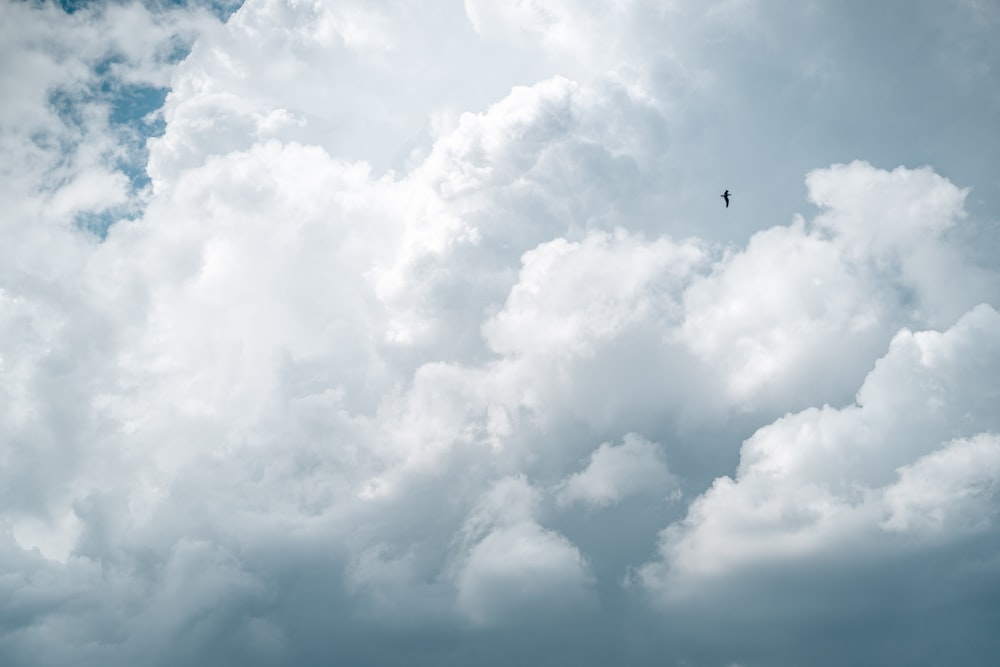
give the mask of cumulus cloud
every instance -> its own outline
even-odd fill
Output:
[[[939,450],[925,455],[912,464],[899,468],[899,481],[886,489],[884,495],[889,514],[882,526],[894,532],[935,535],[942,534],[946,539],[958,533],[987,531],[993,527],[994,517],[1000,510],[995,500],[1000,472],[1000,439],[993,433],[983,433],[971,438],[951,441]]]
[[[543,529],[534,519],[539,493],[530,487],[522,477],[500,479],[469,516],[463,529],[463,542],[472,542],[456,576],[458,608],[474,622],[482,624],[516,617],[529,610],[536,615],[542,609],[548,613],[565,614],[581,604],[593,604],[588,589],[593,584],[593,576],[576,547],[563,536]]]
[[[625,497],[637,494],[659,495],[663,499],[676,492],[676,481],[667,468],[658,445],[633,433],[626,435],[621,445],[603,444],[591,454],[587,467],[583,471],[573,474],[557,487],[557,501],[564,506],[578,502],[595,507],[612,505]]]
[[[644,583],[668,595],[693,587],[700,578],[726,577],[761,562],[795,560],[850,545],[850,558],[889,548],[912,548],[912,543],[901,543],[894,537],[904,533],[938,532],[940,539],[956,539],[969,530],[990,530],[994,504],[996,434],[998,429],[995,377],[1000,363],[1000,313],[985,304],[973,310],[946,332],[899,332],[859,390],[856,404],[839,409],[826,406],[788,415],[756,432],[743,446],[736,478],[720,477],[690,508],[687,517],[661,534],[662,564],[646,565],[641,574]],[[928,474],[935,475],[936,489],[926,488]]]
[[[996,265],[971,253],[969,238],[985,243],[984,202],[991,196],[959,145],[941,165],[900,141],[861,150],[822,103],[871,84],[847,59],[837,23],[814,50],[785,29],[846,16],[831,9],[721,2],[701,11],[655,3],[390,3],[247,1],[228,18],[194,7],[99,3],[69,14],[48,3],[2,5],[3,60],[23,64],[0,73],[1,195],[11,204],[0,225],[0,569],[0,656],[5,664],[565,664],[795,664],[830,624],[844,623],[872,579],[912,593],[910,617],[892,603],[864,603],[899,620],[886,643],[906,635],[927,650],[947,628],[932,600],[943,591],[970,647],[996,644],[976,623],[997,616],[969,583],[996,580],[998,300]],[[834,662],[877,663],[872,634],[857,630],[857,649],[828,652]],[[950,32],[989,52],[992,47],[961,16]],[[141,113],[123,101],[138,90],[160,95]],[[778,627],[789,629],[786,654],[767,642]],[[763,167],[760,147],[789,147]],[[730,210],[717,197],[726,186],[735,192]],[[966,90],[941,74],[943,90]],[[815,121],[820,142],[799,123]]]

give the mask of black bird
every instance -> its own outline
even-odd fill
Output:
[[[719,197],[723,198],[725,202],[726,208],[728,208],[729,204],[729,200],[730,194],[728,190],[728,189]]]

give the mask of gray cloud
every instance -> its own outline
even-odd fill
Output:
[[[700,9],[653,3],[457,3],[428,7],[253,0],[222,23],[206,10],[109,4],[68,15],[49,5],[3,5],[9,58],[0,113],[6,215],[0,267],[0,655],[9,665],[414,664],[988,664],[996,653],[997,511],[997,262],[983,247],[997,211],[987,108],[995,110],[995,47],[985,31],[996,12],[970,2],[939,10],[924,2],[895,24],[898,39],[879,41],[889,15],[856,6],[718,2]],[[168,87],[161,135],[145,138],[149,159],[112,119],[115,100],[83,95],[106,81]],[[80,224],[80,215],[122,211],[103,237]],[[141,154],[151,182],[136,186],[119,156]],[[71,91],[77,115],[61,113],[53,91]],[[926,107],[913,103],[929,90],[943,91]],[[727,186],[735,193],[728,211],[717,196]],[[960,70],[978,63],[979,87]]]

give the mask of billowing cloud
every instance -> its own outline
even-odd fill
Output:
[[[637,494],[659,495],[665,498],[676,493],[676,483],[663,460],[657,445],[634,433],[626,435],[621,445],[603,444],[591,454],[588,465],[583,471],[574,474],[561,483],[557,490],[557,499],[560,504],[566,505],[578,502],[597,507],[612,505],[626,497]]]
[[[199,7],[97,2],[70,13],[48,3],[0,5],[5,70],[0,76],[0,193],[7,204],[0,228],[0,605],[0,660],[10,665],[241,664],[802,664],[818,644],[833,664],[920,663],[954,633],[964,641],[955,663],[989,664],[997,556],[999,265],[987,252],[995,210],[993,134],[966,109],[989,108],[995,47],[979,26],[997,18],[966,3],[940,25],[930,3],[895,26],[916,45],[930,24],[968,47],[942,59],[892,43],[870,69],[852,60],[861,25],[849,9],[719,1],[701,10],[659,3],[367,3],[250,0],[225,17]],[[942,90],[940,106],[911,104],[911,70],[882,71],[903,52]],[[980,87],[969,88],[948,60],[985,67]],[[884,129],[891,115],[914,130],[902,139]],[[865,114],[829,104],[840,98],[866,101]],[[727,186],[735,194],[728,210],[717,196]],[[889,650],[905,636],[913,653]],[[869,596],[872,581],[894,595]],[[953,151],[934,138],[952,132]]]
[[[782,605],[793,599],[824,594],[832,607],[849,603],[870,576],[882,576],[894,586],[904,586],[913,601],[942,596],[938,584],[910,578],[924,560],[951,582],[950,596],[967,597],[978,586],[968,568],[985,567],[984,576],[995,576],[995,556],[989,556],[995,543],[997,512],[997,387],[994,379],[1000,359],[1000,316],[991,306],[975,307],[948,331],[900,332],[862,385],[855,404],[840,409],[826,406],[788,415],[758,431],[743,444],[736,477],[721,477],[688,508],[687,517],[664,530],[660,537],[661,560],[639,568],[637,580],[656,601],[678,614],[692,596],[707,596],[723,604],[739,604],[771,587],[774,597],[757,612],[774,623],[802,623],[790,619]],[[865,600],[864,605],[887,616],[901,616],[900,599]],[[826,589],[826,580],[846,578],[846,589],[838,597]],[[995,613],[969,600],[978,615]],[[913,618],[901,621],[901,633],[913,623]],[[821,614],[820,605],[810,605],[810,614]],[[873,639],[859,632],[858,641],[866,643]],[[856,570],[856,579],[844,573]]]
[[[741,404],[755,404],[778,398],[782,404],[804,399],[805,404],[842,400],[859,374],[864,372],[886,341],[900,326],[940,325],[954,320],[979,302],[995,298],[995,280],[972,267],[964,267],[944,233],[964,217],[964,192],[928,169],[883,171],[859,162],[812,171],[807,178],[810,198],[822,211],[808,227],[802,220],[756,233],[745,250],[719,263],[712,275],[686,292],[687,317],[682,328],[683,339],[702,359],[728,370],[726,393]]]
[[[899,481],[885,490],[885,502],[889,509],[889,516],[882,524],[884,528],[897,532],[931,536],[942,535],[947,538],[969,532],[983,532],[991,529],[996,514],[1000,511],[995,498],[997,492],[996,481],[1000,476],[1000,439],[993,433],[982,433],[972,438],[952,441],[939,450],[924,456],[913,463],[899,469]]]
[[[687,520],[664,533],[664,548],[673,567],[683,570],[682,581],[700,572],[721,574],[745,562],[820,552],[843,540],[865,539],[865,530],[880,527],[904,533],[917,519],[907,520],[907,511],[919,513],[920,503],[911,497],[924,474],[936,469],[942,486],[927,501],[944,516],[961,508],[962,497],[968,497],[974,513],[976,501],[992,503],[993,440],[998,429],[994,375],[1000,360],[997,345],[1000,317],[990,306],[979,306],[946,332],[900,332],[858,391],[857,404],[839,409],[827,406],[786,416],[760,430],[744,443],[736,479],[721,478],[693,504]],[[976,495],[975,486],[986,486]],[[961,516],[951,519],[961,525]]]
[[[521,478],[505,478],[498,481],[468,518],[462,531],[464,543],[471,543],[457,574],[457,606],[476,623],[486,623],[506,618],[515,618],[526,611],[565,614],[581,603],[588,604],[588,588],[592,583],[592,575],[578,550],[563,536],[543,529],[534,520],[537,493]]]

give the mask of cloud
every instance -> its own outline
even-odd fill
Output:
[[[406,226],[394,261],[377,267],[377,294],[395,314],[390,337],[403,345],[429,345],[444,334],[449,340],[446,350],[436,345],[436,355],[483,351],[479,330],[483,313],[499,308],[513,282],[520,257],[540,244],[565,235],[577,237],[593,229],[611,230],[636,209],[637,179],[645,178],[642,164],[650,160],[649,143],[656,144],[661,118],[641,95],[613,83],[587,88],[558,76],[530,86],[517,87],[482,114],[463,114],[454,130],[438,139],[423,162],[399,185],[408,192],[409,209],[402,216]]]
[[[459,568],[456,580],[458,608],[474,622],[481,624],[513,619],[527,611],[566,614],[579,605],[593,605],[592,593],[588,590],[593,584],[593,576],[579,551],[564,536],[543,529],[533,518],[539,494],[520,477],[500,479],[465,522],[463,540],[473,542]]]
[[[588,356],[605,341],[613,339],[647,317],[666,318],[680,310],[677,298],[695,268],[704,261],[701,249],[694,243],[676,244],[668,239],[659,239],[650,243],[620,230],[616,234],[592,233],[577,245],[560,239],[540,245],[524,255],[522,271],[503,309],[484,326],[484,335],[495,352],[510,355],[555,354],[573,357]]]
[[[644,566],[641,576],[646,585],[669,596],[698,589],[698,581],[730,577],[759,563],[801,560],[849,544],[852,557],[865,557],[873,551],[914,548],[913,544],[899,541],[897,535],[939,528],[941,539],[959,539],[968,529],[991,530],[990,518],[995,511],[993,495],[997,423],[994,378],[1000,358],[996,335],[1000,328],[1000,313],[985,304],[973,310],[946,332],[899,332],[859,390],[856,404],[839,409],[826,406],[788,415],[759,430],[743,444],[736,478],[721,477],[690,507],[687,517],[661,534],[662,563]],[[921,502],[912,496],[933,470],[938,488]]]
[[[658,446],[636,434],[627,434],[621,445],[603,444],[591,454],[587,467],[581,472],[573,474],[557,487],[556,496],[558,504],[568,505],[578,502],[594,507],[602,507],[614,504],[625,497],[637,494],[658,495],[662,498],[670,497],[676,492],[676,482],[662,459],[662,455]]]
[[[702,359],[727,369],[726,393],[741,404],[758,404],[778,395],[784,405],[801,397],[808,404],[839,401],[891,334],[901,326],[939,325],[952,321],[980,301],[994,298],[992,281],[974,268],[962,268],[944,232],[964,217],[964,192],[928,169],[883,171],[861,162],[811,171],[806,180],[810,197],[822,210],[809,226],[799,219],[789,227],[776,227],[754,234],[745,250],[721,261],[710,276],[685,293],[687,313],[680,336]]]
[[[973,95],[929,64],[931,48],[907,52],[941,93],[942,106],[914,105],[884,86],[882,58],[865,68],[847,57],[860,39],[847,9],[723,2],[699,10],[653,3],[363,4],[250,0],[224,21],[198,8],[98,4],[70,15],[49,4],[5,5],[0,49],[15,63],[0,76],[4,244],[0,245],[0,563],[0,656],[5,664],[610,664],[800,664],[822,647],[831,664],[895,663],[889,644],[907,644],[917,664],[954,632],[968,647],[954,662],[987,665],[995,608],[982,600],[996,579],[997,279],[989,242],[989,155],[969,149],[965,133],[946,151],[935,137],[973,128],[988,149],[987,122],[964,124],[989,96],[988,84]],[[897,21],[886,58],[901,50],[935,23],[918,10]],[[961,15],[945,33],[970,46],[969,65],[993,48]],[[876,142],[869,131],[889,125],[921,130]],[[150,113],[127,106],[134,91],[153,94]],[[726,186],[735,193],[729,210],[717,198]]]
[[[922,534],[942,534],[946,539],[958,533],[987,531],[992,527],[995,516],[1000,510],[995,500],[997,481],[1000,477],[1000,439],[994,434],[980,434],[972,438],[952,441],[939,450],[922,457],[912,464],[899,469],[899,481],[885,490],[885,502],[889,509],[889,515],[882,526],[894,532]]]

